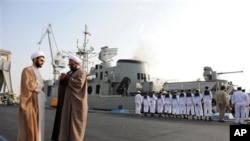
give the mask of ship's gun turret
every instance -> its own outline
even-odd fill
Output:
[[[218,80],[218,76],[222,74],[238,73],[243,73],[243,71],[237,71],[225,72],[221,72],[217,73],[216,71],[213,71],[211,67],[206,67],[208,66],[204,67],[203,78],[204,76],[205,81]]]
[[[243,73],[243,71],[234,71],[230,72],[221,72],[217,73],[218,75],[225,74],[238,73]]]

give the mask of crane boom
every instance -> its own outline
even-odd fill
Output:
[[[64,55],[60,52],[58,50],[55,40],[52,30],[51,24],[49,24],[45,32],[42,36],[39,42],[38,41],[38,45],[41,45],[43,40],[47,34],[48,38],[48,40],[49,44],[51,57],[53,69],[54,79],[53,77],[54,82],[56,81],[57,77],[57,76],[59,73],[59,68],[63,68],[65,67],[65,63],[63,59],[62,58],[66,56]],[[56,47],[56,54],[54,48],[52,45],[52,41]]]

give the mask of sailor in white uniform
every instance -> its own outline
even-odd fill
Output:
[[[177,95],[177,91],[174,91],[173,95],[172,96],[172,112],[173,116],[175,116],[177,118],[179,114],[179,96]]]
[[[248,99],[247,95],[243,93],[241,87],[239,87],[238,86],[237,91],[234,92],[232,96],[232,103],[235,107],[235,123],[246,124],[245,119],[246,115],[245,117],[246,111],[245,113],[246,109],[245,111],[246,105],[247,102],[248,104]]]
[[[191,115],[190,114],[192,115],[192,119],[194,119],[194,96],[191,89],[190,88],[186,94],[186,98],[187,110],[187,115]]]
[[[148,95],[148,93],[145,93],[144,97],[143,95],[143,108],[144,116],[147,116],[148,112],[149,113],[150,99]]]
[[[182,117],[183,115],[183,118],[187,119],[186,112],[186,92],[185,94],[184,90],[181,90],[180,94],[179,95],[179,102],[180,116]]]
[[[153,118],[155,113],[156,107],[156,103],[157,97],[156,97],[154,92],[151,92],[150,97],[150,113]]]
[[[159,117],[162,117],[162,115],[165,101],[164,103],[164,97],[161,92],[159,94],[158,92],[157,101],[157,112]]]
[[[202,120],[203,112],[201,101],[202,101],[202,96],[199,90],[196,90],[194,96],[194,102],[195,110],[195,114],[198,120]]]
[[[248,101],[246,104],[246,109],[245,107],[246,111],[245,114],[246,112],[246,121],[249,117],[249,112],[250,108],[249,110],[250,103],[250,99],[248,95],[245,91],[245,89],[243,89],[242,92],[246,94],[248,98],[247,102]]]
[[[139,90],[135,96],[135,114],[140,114],[141,113],[141,109],[142,101],[143,99],[140,91]]]
[[[204,112],[205,120],[207,120],[211,121],[212,119],[211,120],[212,112],[212,92],[210,91],[208,86],[206,86],[205,89],[202,94],[203,96],[204,108]]]
[[[165,93],[165,98],[164,103],[165,101],[164,105],[165,104],[164,110],[165,118],[167,114],[169,118],[172,112],[172,96],[169,91],[165,92],[167,91],[163,91],[164,95]]]

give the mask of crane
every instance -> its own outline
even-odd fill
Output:
[[[60,73],[59,70],[66,67],[66,64],[64,58],[69,56],[65,53],[61,51],[58,51],[57,45],[55,41],[54,34],[53,35],[51,24],[49,24],[45,32],[42,36],[39,42],[38,41],[38,45],[41,45],[43,40],[47,34],[48,38],[48,39],[50,50],[52,62],[51,63],[53,68],[53,72],[54,78],[53,76],[54,83],[55,83],[59,73]],[[53,47],[52,46],[53,41],[56,48]],[[55,50],[56,49],[56,52]]]

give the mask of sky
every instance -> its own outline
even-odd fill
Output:
[[[250,31],[250,1],[246,0],[148,0],[56,0],[0,0],[0,49],[5,49],[11,51],[11,75],[14,92],[18,94],[20,90],[20,84],[21,72],[23,68],[32,64],[30,57],[32,53],[36,51],[40,48],[46,55],[46,61],[41,71],[44,79],[53,79],[50,51],[47,37],[43,38],[41,46],[37,45],[49,24],[51,24],[55,42],[57,46],[53,45],[53,49],[57,47],[58,51],[69,51],[73,52],[77,51],[77,40],[78,38],[80,47],[83,43],[83,32],[86,24],[91,35],[87,37],[88,41],[87,48],[93,47],[96,54],[100,52],[101,47],[106,46],[113,48],[118,48],[118,53],[113,59],[113,66],[118,59],[139,59],[147,62],[151,77],[165,79],[171,81],[193,81],[199,79],[203,79],[203,66],[209,66],[217,72],[243,71],[243,73],[237,73],[220,75],[220,79],[226,79],[250,92],[250,67],[249,63]],[[94,63],[99,63],[97,56],[91,59]],[[60,71],[67,71],[67,68]]]

